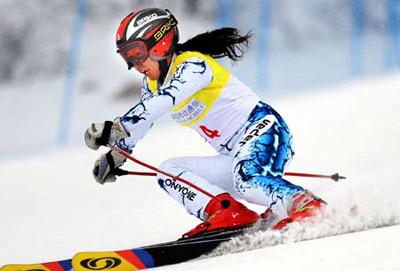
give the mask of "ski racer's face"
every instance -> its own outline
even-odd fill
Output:
[[[155,61],[148,57],[145,61],[134,65],[133,67],[139,72],[145,75],[151,80],[158,80],[160,76],[159,62]]]

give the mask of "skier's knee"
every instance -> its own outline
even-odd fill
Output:
[[[173,159],[169,159],[161,163],[159,167],[162,171],[170,172],[171,171],[175,171],[180,167],[181,167],[180,159],[178,158],[171,158]]]

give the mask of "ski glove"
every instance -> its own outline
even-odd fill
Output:
[[[112,150],[100,156],[96,161],[93,170],[93,175],[97,183],[103,184],[106,182],[115,182],[116,178],[115,174],[124,163],[127,160],[122,156],[120,155],[116,152]]]
[[[88,147],[94,150],[96,150],[101,146],[114,143],[117,139],[124,138],[128,137],[129,135],[120,121],[120,118],[116,118],[113,122],[111,121],[106,121],[103,123],[94,123],[86,130],[85,135],[85,142]]]

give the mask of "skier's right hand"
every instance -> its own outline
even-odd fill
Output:
[[[106,182],[114,182],[116,181],[116,177],[114,173],[117,169],[123,165],[126,160],[125,157],[122,156],[116,152],[112,150],[100,156],[96,161],[92,172],[95,179],[97,183],[103,184]]]
[[[100,146],[104,146],[108,144],[108,143],[112,144],[116,140],[121,138],[125,138],[129,136],[128,132],[126,131],[119,118],[117,118],[113,121],[106,121],[102,123],[92,123],[90,127],[86,131],[84,136],[86,145],[93,150],[97,150]]]

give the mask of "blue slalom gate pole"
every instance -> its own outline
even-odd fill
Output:
[[[350,72],[352,76],[356,76],[362,74],[362,48],[364,29],[364,0],[351,0],[351,19],[352,23],[351,36],[351,40],[350,47],[351,45],[350,54]]]
[[[387,71],[400,67],[400,0],[386,0],[386,46],[384,54],[384,69]]]
[[[236,11],[239,4],[238,1],[240,0],[220,0],[222,1],[217,1],[216,13],[217,21],[217,27],[222,27],[233,26],[235,23]]]
[[[268,71],[268,65],[270,32],[272,11],[272,7],[271,0],[259,0],[258,28],[257,49],[257,85],[260,90],[266,91],[268,88]]]
[[[79,61],[79,56],[83,30],[84,22],[87,12],[87,0],[76,0],[76,10],[75,21],[74,21],[72,37],[67,58],[66,74],[65,79],[64,86],[64,90],[61,108],[60,117],[60,122],[58,138],[58,143],[61,145],[65,145],[68,143],[68,139],[71,125],[71,119],[73,108],[73,104],[76,85],[76,80]]]

